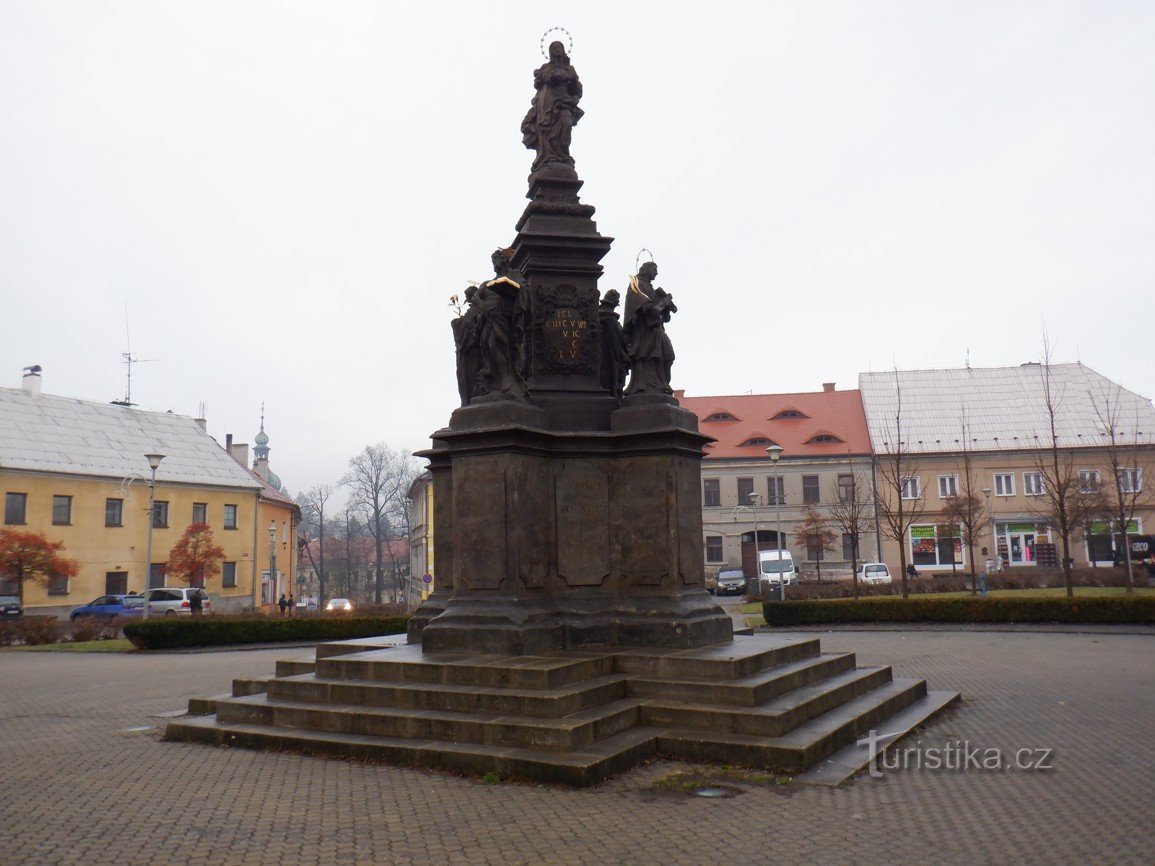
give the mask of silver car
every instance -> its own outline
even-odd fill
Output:
[[[203,589],[194,587],[163,587],[148,590],[148,616],[192,615],[192,597],[199,594],[201,601],[203,613],[209,613],[211,609],[211,602],[208,595]]]

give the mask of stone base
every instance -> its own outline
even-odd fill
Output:
[[[706,648],[664,649],[618,647],[511,655],[467,653],[431,654],[411,645],[383,649],[385,637],[318,645],[313,670],[305,673],[298,661],[270,679],[238,681],[231,696],[190,703],[192,709],[216,714],[171,721],[165,739],[262,749],[288,750],[466,773],[582,786],[593,784],[657,755],[751,767],[798,774],[834,755],[873,729],[887,732],[887,745],[958,699],[957,693],[928,693],[924,680],[895,678],[887,666],[858,668],[852,653],[821,653],[818,639],[761,634]]]

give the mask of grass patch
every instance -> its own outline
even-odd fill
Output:
[[[131,652],[137,650],[128,639],[120,638],[116,639],[85,641],[75,641],[35,645],[17,646],[5,648],[12,651],[31,652],[59,652],[70,653],[85,652],[110,653]]]

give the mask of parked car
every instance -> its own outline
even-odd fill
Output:
[[[142,615],[144,600],[143,596],[133,595],[112,594],[98,597],[87,604],[76,607],[70,612],[70,620],[74,621],[83,618],[112,619],[118,617],[133,617]]]
[[[163,615],[192,615],[192,605],[191,600],[195,594],[199,594],[202,606],[202,612],[208,614],[211,610],[211,602],[208,595],[203,589],[194,587],[162,587],[148,590],[148,616]]]
[[[893,579],[885,563],[864,563],[859,569],[857,577],[860,583],[869,584],[891,584]]]
[[[716,591],[717,595],[734,594],[745,594],[747,587],[747,580],[743,569],[724,569],[719,572],[716,579]]]
[[[331,612],[350,612],[354,609],[350,600],[343,598],[333,598],[326,603],[325,610]]]
[[[17,596],[9,595],[0,595],[0,619],[13,619],[22,617],[23,612],[23,608],[20,600]]]

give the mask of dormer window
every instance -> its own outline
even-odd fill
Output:
[[[828,444],[843,443],[843,440],[834,435],[826,433],[818,434],[809,439],[806,444]]]
[[[771,439],[763,436],[754,436],[740,443],[740,447],[751,446],[763,446],[763,447],[775,444]]]
[[[734,416],[727,412],[717,412],[707,416],[704,420],[704,422],[730,422],[739,420]]]
[[[810,417],[799,411],[792,409],[785,409],[773,416],[772,420],[790,420],[805,419]]]

